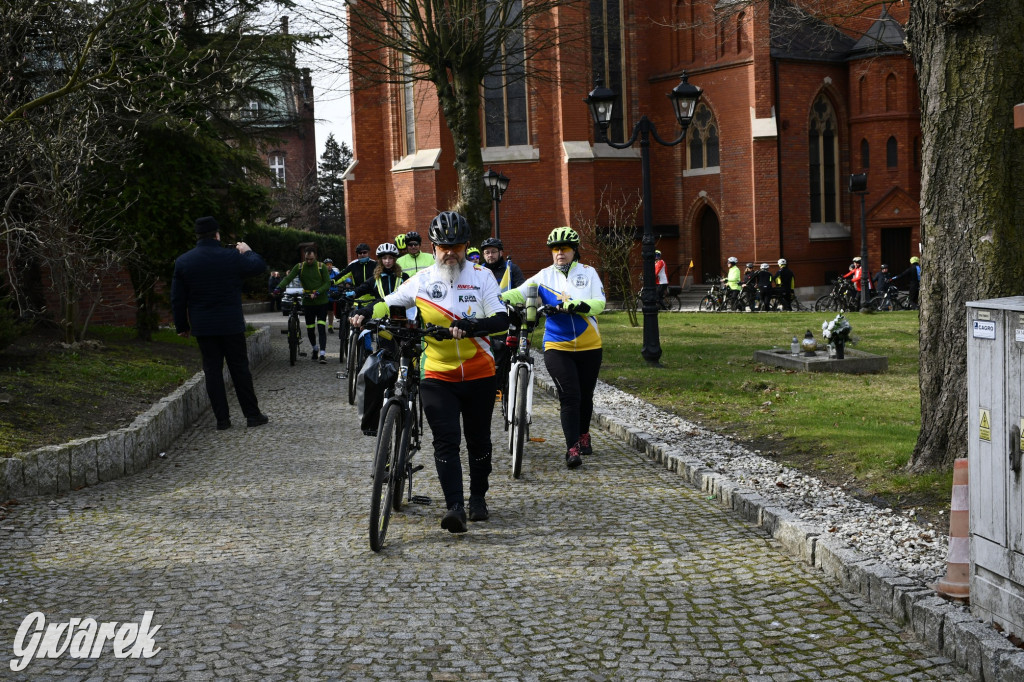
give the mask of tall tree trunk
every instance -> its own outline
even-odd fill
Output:
[[[453,138],[455,157],[454,165],[457,173],[459,191],[458,204],[451,210],[457,210],[467,218],[472,229],[473,243],[479,243],[491,234],[490,216],[492,199],[483,181],[483,166],[481,145],[482,137],[480,122],[480,83],[483,77],[479,72],[465,74],[453,73],[451,82],[445,77],[437,81],[438,100]]]
[[[156,296],[154,290],[156,278],[143,271],[143,267],[139,264],[130,267],[129,271],[135,294],[136,308],[136,331],[138,339],[144,341],[152,341],[152,334],[159,328],[159,316],[156,303]]]
[[[908,35],[918,74],[921,101],[922,157],[922,257],[920,359],[921,429],[910,466],[915,471],[951,466],[954,458],[967,456],[966,321],[965,302],[1021,293],[1024,275],[1024,163],[1024,130],[1013,130],[1012,107],[1024,97],[1024,2],[1017,0],[917,0],[912,4]]]

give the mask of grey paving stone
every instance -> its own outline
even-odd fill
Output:
[[[16,630],[27,614],[40,610],[52,624],[89,616],[101,621],[136,622],[151,609],[160,653],[150,660],[116,659],[108,649],[97,659],[43,659],[4,679],[196,680],[699,680],[969,680],[969,676],[875,609],[872,590],[863,596],[842,590],[835,579],[791,556],[776,539],[671,471],[652,464],[622,439],[595,430],[593,454],[577,472],[565,469],[556,401],[539,389],[522,479],[511,479],[500,419],[493,420],[494,466],[488,500],[492,518],[455,537],[440,530],[441,501],[428,436],[413,492],[433,498],[432,505],[409,504],[393,516],[386,546],[379,555],[369,551],[367,536],[372,440],[359,434],[356,413],[337,392],[337,338],[329,340],[334,363],[288,365],[282,335],[273,333],[273,355],[256,376],[257,391],[271,424],[248,430],[232,398],[234,428],[221,433],[207,413],[143,471],[50,500],[39,498],[11,508],[0,535],[3,574],[0,579],[0,651],[12,652]],[[146,447],[126,428],[123,465],[135,469]],[[265,320],[280,327],[285,318],[268,314]]]

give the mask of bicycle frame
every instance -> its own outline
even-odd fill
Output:
[[[528,368],[529,377],[526,401],[526,407],[527,424],[532,423],[532,411],[534,384],[533,379],[533,368],[534,360],[530,353],[530,335],[535,325],[521,320],[517,335],[508,337],[516,339],[517,346],[512,357],[508,377],[508,395],[507,402],[509,406],[515,405],[516,393],[516,378],[519,368],[524,366]],[[505,413],[506,431],[511,425],[514,417],[512,409],[506,409]]]

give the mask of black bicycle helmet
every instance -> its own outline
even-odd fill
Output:
[[[569,227],[558,227],[551,231],[547,239],[546,245],[549,247],[567,245],[578,250],[580,243],[580,238],[577,232]]]
[[[470,229],[468,223],[464,217],[455,211],[445,211],[436,216],[432,221],[429,228],[429,238],[434,244],[444,246],[466,243],[470,241]],[[407,234],[407,241],[413,238]]]
[[[495,248],[499,250],[499,251],[503,251],[503,242],[497,238],[492,237],[483,241],[481,245],[481,250],[488,248]]]
[[[405,243],[408,244],[409,242],[422,243],[422,240],[419,233],[415,231],[411,231],[405,234]]]

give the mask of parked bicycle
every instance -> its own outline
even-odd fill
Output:
[[[698,306],[698,310],[712,312],[722,311],[726,309],[727,305],[726,286],[720,281],[720,277],[709,274],[704,274],[704,281],[712,283],[708,293],[701,300]]]
[[[871,300],[871,304],[874,309],[878,311],[891,311],[908,309],[909,303],[906,293],[900,292],[895,285],[890,285],[883,294]]]
[[[783,296],[779,293],[773,293],[769,300],[768,309],[774,311],[786,311],[784,304]],[[792,311],[802,312],[806,312],[811,309],[805,304],[793,293],[790,300],[790,306]]]
[[[826,311],[839,312],[845,312],[859,309],[859,293],[849,281],[843,278],[837,278],[833,283],[832,291],[816,300],[814,310],[820,312]]]
[[[294,366],[299,356],[306,357],[306,352],[298,350],[302,343],[302,327],[299,316],[300,306],[292,304],[290,308],[286,329],[281,330],[281,334],[286,334],[288,337],[289,357],[290,365]]]
[[[680,296],[682,289],[678,286],[674,286],[670,285],[659,307],[661,311],[680,311],[682,308],[682,300]],[[642,310],[643,305],[642,296],[643,290],[641,289],[634,294],[634,304],[637,310]]]

